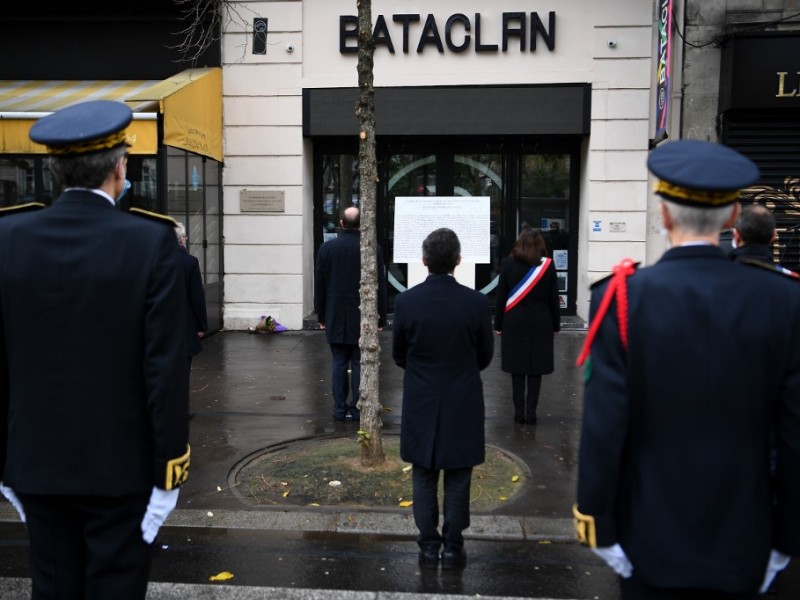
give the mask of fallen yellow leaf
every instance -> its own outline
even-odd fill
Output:
[[[290,491],[286,490],[288,491],[283,492],[282,496],[285,498],[289,496],[290,492]]]
[[[518,475],[513,475],[511,479],[512,482],[518,482],[520,478],[519,477]]]
[[[399,502],[399,506],[402,507],[408,507],[412,506],[413,502],[413,501],[408,500],[404,500],[404,501]]]
[[[507,497],[505,496],[499,496],[499,500],[503,501],[507,500]]]
[[[408,465],[404,467],[403,466],[402,472],[407,472],[411,470],[412,469],[412,465]]]
[[[209,581],[224,581],[229,580],[234,578],[234,576],[231,572],[224,571],[210,577],[209,576]]]

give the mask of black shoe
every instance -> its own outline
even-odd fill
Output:
[[[442,559],[442,569],[449,570],[463,568],[466,564],[466,551],[462,548],[458,548],[456,549],[446,549],[442,554],[441,561]]]
[[[525,423],[529,425],[536,425],[538,420],[537,417],[531,417],[526,419],[525,418]]]
[[[335,415],[333,415],[333,419],[338,422],[345,422],[346,418],[345,416],[341,417],[339,417]]]
[[[524,424],[525,422],[525,421],[524,417],[519,416],[515,416],[514,418],[514,422],[517,424]]]
[[[419,551],[419,563],[421,567],[429,569],[437,569],[440,557],[438,552],[430,549],[424,549]]]

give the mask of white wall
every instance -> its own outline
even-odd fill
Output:
[[[445,0],[434,3],[405,0],[372,0],[373,20],[383,13],[396,49],[394,56],[383,47],[376,50],[375,86],[588,83],[592,84],[591,135],[584,147],[579,242],[578,313],[585,318],[588,312],[588,283],[605,274],[622,257],[644,260],[648,227],[648,189],[645,163],[651,128],[655,8],[652,2],[640,0],[544,1],[532,5],[522,1]],[[302,138],[302,88],[307,87],[351,87],[357,85],[356,55],[339,53],[339,15],[356,15],[355,0],[308,0],[253,2],[238,1],[238,16],[225,25],[223,41],[224,144],[225,328],[237,330],[256,323],[260,314],[270,314],[290,329],[301,329],[303,317],[313,311],[313,222],[311,144]],[[474,15],[481,13],[482,44],[501,43],[502,12],[537,12],[547,26],[548,11],[556,11],[556,48],[551,53],[540,38],[535,52],[520,52],[516,38],[507,52],[475,53]],[[433,13],[442,37],[448,16],[463,12],[473,23],[471,48],[463,53],[439,53],[430,45],[421,54],[415,51],[427,14]],[[285,191],[285,213],[259,214],[241,213],[239,197],[241,189]],[[250,53],[252,17],[269,18],[267,55],[259,57]],[[402,25],[392,22],[392,14],[421,14],[422,21],[410,27],[410,52],[402,53]]]

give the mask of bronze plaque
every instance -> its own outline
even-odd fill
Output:
[[[240,193],[240,210],[242,213],[251,212],[285,212],[285,191],[263,190],[249,190],[243,189]]]

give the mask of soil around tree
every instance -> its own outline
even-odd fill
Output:
[[[234,476],[238,494],[249,504],[259,506],[344,506],[357,507],[410,508],[412,499],[411,465],[402,461],[399,455],[399,435],[383,435],[383,444],[387,462],[377,467],[365,467],[361,466],[358,439],[355,434],[350,437],[323,437],[303,439],[266,449],[241,466]],[[471,492],[471,511],[489,512],[508,503],[530,483],[530,473],[525,465],[512,455],[487,444],[485,462],[473,469]],[[440,500],[442,495],[440,480]]]

